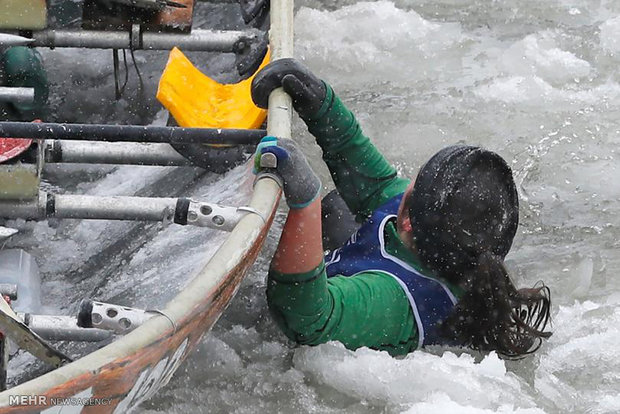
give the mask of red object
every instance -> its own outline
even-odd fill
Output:
[[[31,145],[33,141],[32,139],[1,138],[0,139],[0,163],[2,163],[12,159],[18,156],[27,150]]]
[[[3,163],[14,158],[18,156],[24,152],[32,145],[33,139],[25,138],[0,138],[0,163]],[[36,123],[41,123],[42,121],[40,119],[36,119],[31,122]]]

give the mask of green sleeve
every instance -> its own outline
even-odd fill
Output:
[[[348,349],[356,349],[363,346],[386,351],[393,355],[406,354],[417,347],[417,330],[407,297],[398,283],[390,276],[380,272],[365,272],[352,277],[337,276],[327,279],[323,263],[312,271],[302,274],[282,274],[272,270],[269,274],[267,292],[269,308],[277,323],[289,338],[301,344],[314,345],[334,340],[342,342]]]
[[[395,169],[382,155],[363,133],[359,124],[350,110],[346,108],[330,86],[326,84],[326,98],[321,108],[314,117],[305,120],[309,130],[315,137],[323,152],[323,158],[327,165],[338,190],[349,208],[357,217],[357,221],[363,221],[378,207],[390,198],[405,191],[409,181],[398,177]]]

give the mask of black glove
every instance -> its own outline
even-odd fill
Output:
[[[272,62],[257,73],[252,82],[252,98],[255,104],[262,108],[267,108],[269,95],[275,89],[279,87],[283,87],[284,91],[291,96],[294,108],[301,118],[305,120],[309,119],[315,115],[321,107],[325,99],[326,93],[326,86],[324,82],[318,78],[305,66],[296,60],[291,58],[284,58]]]
[[[298,209],[306,207],[319,197],[321,188],[321,182],[308,163],[306,158],[294,141],[290,139],[278,138],[271,136],[265,136],[257,146],[254,161],[254,173],[274,171],[273,172],[279,177],[287,203],[291,209]],[[260,163],[261,158],[265,153],[270,153],[276,156],[277,164],[276,168],[261,168]]]

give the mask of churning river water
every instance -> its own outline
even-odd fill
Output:
[[[620,0],[406,0],[367,2],[306,0],[295,5],[295,55],[331,84],[359,119],[366,133],[405,176],[414,177],[420,165],[443,146],[456,143],[481,145],[500,153],[512,165],[520,196],[520,227],[507,263],[517,286],[531,286],[542,279],[552,291],[553,335],[536,354],[519,361],[503,361],[493,353],[484,355],[460,349],[433,348],[396,358],[366,348],[352,352],[335,343],[312,347],[298,347],[286,340],[269,317],[264,295],[266,270],[285,214],[280,213],[261,256],[223,317],[162,391],[137,410],[143,413],[261,412],[374,413],[620,413],[620,71]],[[163,302],[170,298],[168,291],[185,283],[180,279],[204,261],[198,230],[173,230],[148,227],[149,237],[124,264],[124,274],[94,283],[78,277],[81,294],[97,294],[100,299],[131,299],[130,304],[145,306],[153,295]],[[132,97],[101,107],[100,101],[111,101],[110,55],[99,52],[43,52],[49,67],[71,67],[73,85],[58,74],[52,76],[54,117],[67,121],[154,120],[159,107],[151,99],[152,107],[140,114]],[[70,270],[74,276],[81,271],[70,267],[107,243],[96,235],[122,233],[122,226],[87,223],[65,228],[41,223],[33,227],[34,239],[61,238],[46,249],[64,251],[52,264],[42,264],[46,288],[61,293],[71,281],[46,275]],[[165,174],[159,169],[123,167],[114,169],[76,169],[77,177],[90,179],[76,188],[95,193],[135,193]],[[244,177],[244,166],[226,175],[222,182],[203,177],[190,194],[216,196],[232,203],[243,202],[235,192],[219,194]],[[136,52],[138,63],[144,67],[145,95],[152,95],[166,56]],[[294,133],[329,187],[330,183],[317,146],[298,120]],[[212,22],[211,6],[200,5],[196,23]],[[208,59],[215,72],[231,62],[230,58]],[[132,75],[128,90],[137,86]],[[82,87],[69,92],[77,81]]]

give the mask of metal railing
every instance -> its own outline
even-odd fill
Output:
[[[38,407],[28,406],[19,407],[10,403],[18,396],[45,396],[47,401],[37,409],[44,410],[52,397],[66,397],[74,394],[113,397],[111,406],[101,407],[102,411],[109,412],[113,411],[128,412],[145,399],[155,394],[159,388],[165,385],[179,365],[180,361],[188,355],[188,349],[196,345],[203,333],[211,327],[220,315],[211,313],[215,302],[220,302],[217,309],[221,312],[240,284],[243,274],[247,272],[259,251],[275,214],[281,194],[280,188],[274,180],[266,177],[257,180],[248,206],[255,214],[248,214],[241,218],[228,237],[198,275],[163,309],[137,329],[106,346],[75,361],[27,382],[0,393],[0,412],[32,411]],[[293,2],[289,0],[271,0],[271,15],[270,45],[273,60],[293,56]],[[292,111],[291,98],[278,88],[270,95],[267,132],[270,136],[291,137]]]

